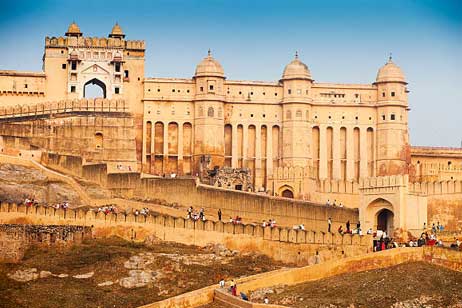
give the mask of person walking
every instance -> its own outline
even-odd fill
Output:
[[[221,221],[222,217],[222,212],[220,208],[218,211],[218,220]]]
[[[350,231],[350,223],[349,219],[346,223],[346,232],[349,233]]]
[[[332,232],[331,231],[332,220],[331,217],[329,217],[327,223],[328,221],[328,233]]]

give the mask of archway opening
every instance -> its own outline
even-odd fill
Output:
[[[292,198],[293,200],[294,196],[294,195],[292,191],[288,189],[286,189],[282,191],[282,197],[288,198]]]
[[[377,230],[381,230],[386,232],[389,235],[391,235],[393,230],[393,220],[394,216],[393,212],[387,209],[383,209],[377,213]]]
[[[106,86],[103,82],[98,79],[94,78],[85,83],[83,93],[84,98],[106,98]]]

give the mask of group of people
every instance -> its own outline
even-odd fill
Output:
[[[96,209],[96,212],[102,212],[106,214],[113,213],[117,213],[118,211],[118,209],[113,205],[110,205],[106,206],[100,207]]]
[[[356,227],[355,229],[351,229],[351,225],[349,220],[348,220],[345,225],[346,229],[343,229],[343,227],[341,224],[337,230],[339,234],[357,234],[362,235],[362,231],[360,222],[357,222]],[[328,232],[332,232],[331,231],[332,220],[329,216],[328,221]]]
[[[38,204],[38,203],[33,197],[32,199],[26,198],[23,203],[25,206],[29,207],[33,206],[37,206]]]
[[[186,219],[190,219],[194,221],[199,221],[197,220],[206,221],[204,208],[201,208],[198,212],[194,210],[195,209],[191,206],[190,206],[187,211],[187,215]]]
[[[444,226],[440,224],[440,223],[438,220],[436,226],[434,222],[432,225],[431,231],[435,234],[438,232],[442,232],[444,230]],[[425,222],[424,223],[423,227],[424,231],[427,230],[427,226]]]
[[[237,283],[232,279],[229,286],[228,291],[231,295],[235,296],[239,296],[237,294]],[[226,285],[226,283],[224,279],[222,279],[219,281],[219,285],[220,289],[225,289]],[[239,295],[242,300],[247,301],[249,300],[248,296],[243,292],[240,292]],[[265,304],[269,304],[269,300],[267,296],[265,296],[263,300],[264,305]]]
[[[334,207],[341,207],[341,208],[345,206],[342,203],[342,202],[337,203],[337,202],[336,198],[332,203],[329,198],[326,203],[326,206],[331,207],[331,206]]]
[[[276,220],[272,219],[269,219],[268,222],[265,220],[263,220],[262,225],[263,228],[268,227],[273,228],[277,226],[276,224]]]
[[[241,217],[237,215],[235,218],[231,217],[230,216],[229,222],[235,224],[242,224],[242,217]]]
[[[149,215],[150,211],[147,207],[145,207],[139,210],[137,209],[134,210],[134,215],[136,216],[141,215],[145,216]]]

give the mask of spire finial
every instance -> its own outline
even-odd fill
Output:
[[[298,51],[296,51],[295,54],[295,59],[298,59]]]
[[[210,58],[211,54],[211,49],[209,47],[208,51],[208,55]]]
[[[392,62],[392,52],[389,52],[389,55],[388,62]]]

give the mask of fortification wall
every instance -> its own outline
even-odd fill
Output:
[[[326,278],[345,273],[358,272],[393,266],[406,262],[417,261],[424,261],[439,265],[453,270],[462,271],[462,254],[459,252],[441,248],[433,247],[421,247],[417,248],[398,248],[364,255],[333,260],[320,264],[298,268],[282,269],[238,279],[236,280],[239,292],[249,293],[249,292],[257,289],[271,287],[277,285],[292,285]],[[210,286],[151,304],[145,305],[139,308],[161,308],[174,307],[189,308],[198,307],[210,303],[214,300],[214,293],[217,286]],[[234,307],[248,307],[240,304],[240,302],[232,302],[239,304]]]
[[[49,207],[29,207],[2,202],[0,209],[0,223],[15,223],[20,221],[30,224],[53,225],[71,225],[92,226],[94,236],[100,237],[115,235],[131,240],[142,241],[153,235],[163,240],[195,245],[204,246],[210,243],[222,243],[230,249],[235,249],[245,252],[259,252],[281,261],[299,264],[308,264],[314,262],[313,257],[317,250],[323,260],[340,257],[342,255],[354,255],[363,254],[371,250],[372,238],[367,235],[362,236],[349,234],[341,235],[337,233],[326,233],[319,230],[308,231],[277,227],[273,228],[264,228],[259,225],[245,224],[237,225],[230,223],[207,221],[207,222],[187,220],[183,218],[163,215],[153,216],[137,216],[130,214],[105,214],[81,209],[71,210],[56,209]]]
[[[0,224],[0,263],[3,262],[11,263],[18,262],[22,259],[27,248],[31,245],[65,245],[81,243],[82,240],[87,237],[91,237],[91,228],[87,227],[77,226],[49,225],[35,225],[13,224]]]

